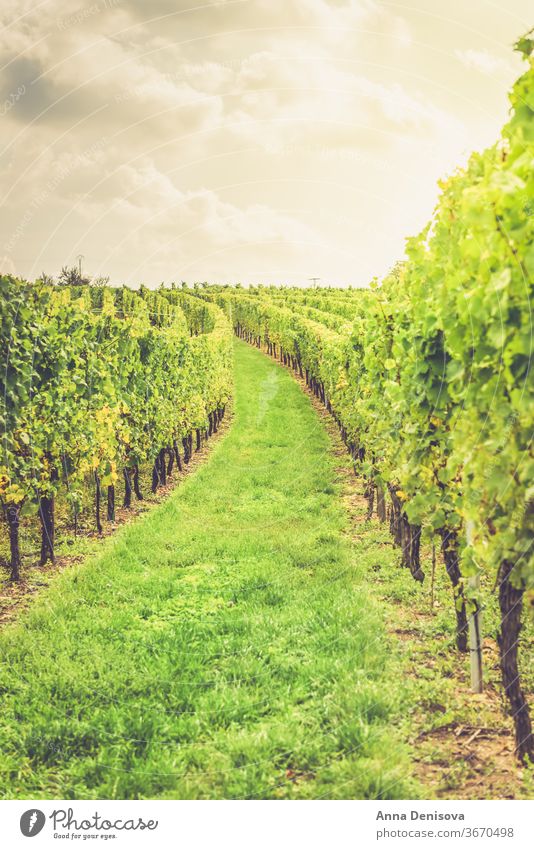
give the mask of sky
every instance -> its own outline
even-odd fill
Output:
[[[86,0],[79,5],[51,0],[1,0],[0,19],[0,271],[31,279],[81,261],[84,272],[133,286],[185,281],[310,285],[311,277],[335,286],[364,285],[386,273],[403,256],[405,239],[420,231],[431,215],[438,196],[437,182],[465,162],[470,151],[492,145],[508,115],[507,91],[522,72],[521,58],[511,49],[515,40],[534,25],[530,0],[405,0],[211,0]]]

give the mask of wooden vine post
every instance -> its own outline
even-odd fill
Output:
[[[482,636],[481,625],[481,613],[478,601],[470,602],[471,611],[468,618],[469,647],[470,655],[471,686],[473,693],[483,693],[483,687]],[[468,588],[472,593],[476,593],[479,588],[479,575],[477,574],[468,578]],[[471,546],[473,542],[474,532],[474,526],[472,521],[467,521],[466,526],[467,545]]]

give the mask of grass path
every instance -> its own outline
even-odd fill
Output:
[[[208,462],[144,519],[122,529],[88,562],[60,575],[19,621],[1,634],[0,793],[6,798],[411,798],[419,792],[409,776],[408,755],[392,734],[391,721],[400,711],[396,661],[389,654],[380,611],[366,588],[366,563],[358,562],[345,532],[347,520],[328,437],[309,401],[288,373],[256,351],[236,341],[235,422]]]

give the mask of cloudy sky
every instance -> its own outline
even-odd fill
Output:
[[[2,0],[0,11],[0,216],[0,269],[32,279],[44,271],[54,274],[81,254],[86,272],[110,276],[113,283],[197,280],[306,284],[310,277],[320,277],[324,283],[365,285],[374,275],[382,275],[403,254],[404,238],[417,232],[429,218],[437,196],[436,181],[464,161],[469,151],[493,143],[508,112],[507,91],[523,68],[510,45],[533,24],[530,0],[411,0],[407,3],[375,0],[100,0],[66,3],[55,0]]]

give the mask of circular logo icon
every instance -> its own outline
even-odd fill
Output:
[[[20,828],[23,835],[28,837],[32,837],[36,835],[41,831],[45,824],[46,818],[44,813],[37,809],[30,809],[23,813],[20,819]]]

